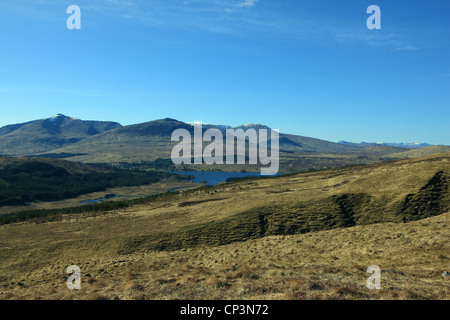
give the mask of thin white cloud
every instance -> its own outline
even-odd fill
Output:
[[[414,46],[410,45],[405,45],[407,46],[400,46],[395,49],[397,51],[414,51],[418,50],[418,48]]]
[[[295,17],[288,15],[282,10],[266,10],[262,7],[257,10],[240,10],[256,6],[259,0],[185,0],[181,1],[177,0],[99,0],[95,1],[83,0],[77,0],[77,4],[80,6],[86,17],[90,17],[89,23],[91,28],[101,27],[106,23],[128,23],[139,24],[145,27],[166,27],[177,28],[194,32],[199,30],[213,33],[234,35],[240,37],[252,37],[258,35],[304,41],[329,42],[336,42],[350,45],[359,43],[374,47],[385,48],[398,51],[411,51],[419,50],[422,44],[411,41],[411,37],[398,30],[390,33],[374,31],[369,34],[367,30],[359,27],[354,23],[336,20],[332,21],[321,17],[307,15],[302,11]],[[30,5],[28,0],[17,0],[0,3],[0,11],[7,9],[12,12],[19,10],[32,13],[35,18],[51,19],[60,23],[62,15],[67,14],[52,0],[38,0],[39,5]]]
[[[383,48],[388,48],[395,51],[416,51],[420,49],[416,46],[409,44],[407,40],[399,34],[391,32],[381,34],[376,32],[370,31],[368,34],[368,31],[363,29],[358,32],[340,32],[334,34],[334,40],[341,43],[355,43],[359,42],[374,47]]]
[[[245,0],[245,1],[237,5],[239,7],[252,7],[256,5],[256,2],[258,2],[258,0]]]

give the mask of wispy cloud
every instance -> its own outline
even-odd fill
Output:
[[[246,0],[243,2],[238,4],[237,6],[240,7],[252,7],[256,5],[256,2],[258,2],[258,0]]]
[[[362,29],[358,31],[347,31],[342,30],[335,32],[333,36],[335,41],[342,43],[363,43],[369,46],[379,48],[385,48],[396,51],[415,51],[420,49],[417,46],[409,44],[408,40],[404,38],[401,34],[393,32],[383,33],[376,31],[370,31]]]
[[[419,49],[415,46],[411,45],[406,45],[404,46],[399,46],[396,48],[394,49],[397,51],[415,51]]]
[[[77,0],[77,3],[85,13],[84,17],[89,17],[91,24],[105,24],[105,19],[92,19],[98,16],[106,17],[117,23],[127,23],[140,24],[146,27],[167,27],[193,31],[200,30],[220,34],[229,34],[240,37],[269,36],[304,41],[331,42],[351,45],[356,44],[361,44],[398,51],[414,51],[419,49],[420,45],[411,41],[401,33],[373,31],[369,34],[368,30],[339,20],[338,16],[332,21],[318,14],[311,16],[301,13],[295,17],[286,14],[286,10],[283,6],[284,2],[280,1],[279,10],[274,10],[274,5],[264,1],[256,0],[161,0],[99,0],[95,1]],[[0,11],[3,6],[13,5],[15,11],[20,7],[32,14],[33,10],[40,12],[47,12],[41,16],[48,19],[51,14],[53,19],[61,20],[61,6],[50,0],[38,0],[32,7],[28,0],[16,0],[5,4],[0,4]],[[251,7],[253,10],[244,10]]]

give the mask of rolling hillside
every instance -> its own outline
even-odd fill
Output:
[[[448,266],[450,193],[450,153],[414,159],[384,162],[379,164],[298,174],[273,178],[249,180],[183,192],[165,198],[155,199],[123,209],[100,212],[48,216],[31,221],[0,226],[0,250],[2,283],[0,294],[3,298],[50,299],[226,299],[230,298],[285,299],[448,299],[450,284],[441,275]],[[65,268],[74,263],[83,269],[83,291],[69,292],[65,287]],[[371,291],[365,288],[366,268],[373,264],[379,265],[383,271],[382,290]]]
[[[392,157],[414,158],[432,155],[437,153],[450,152],[450,146],[438,145],[434,146],[432,146],[406,151],[399,153],[395,153],[389,155]]]

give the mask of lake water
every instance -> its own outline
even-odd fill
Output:
[[[258,177],[262,175],[257,172],[252,173],[230,172],[225,172],[191,171],[175,171],[170,173],[182,174],[183,175],[194,176],[193,182],[198,183],[202,183],[200,182],[206,181],[206,185],[216,185],[220,183],[225,181],[230,178]],[[282,175],[281,173],[276,175]]]
[[[217,185],[220,183],[225,181],[230,178],[258,177],[262,175],[256,172],[254,173],[228,172],[219,172],[197,171],[175,171],[170,173],[180,174],[194,177],[193,182],[197,183],[201,183],[206,181],[206,185]],[[101,198],[86,200],[80,202],[81,204],[88,205],[99,203],[103,201],[108,200],[114,199],[119,197],[114,195],[112,196]],[[172,192],[186,188],[182,187],[178,188],[171,189],[168,191]],[[137,199],[141,196],[136,196]],[[276,175],[283,175],[280,173]]]

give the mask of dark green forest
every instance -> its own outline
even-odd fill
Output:
[[[22,164],[6,166],[0,170],[0,206],[15,205],[23,205],[35,201],[55,201],[75,197],[82,194],[106,190],[107,188],[116,187],[144,185],[154,183],[169,176],[167,173],[124,170],[113,168],[106,170],[91,171],[83,174],[79,173],[73,174],[63,168],[48,163],[36,161],[31,161]]]

